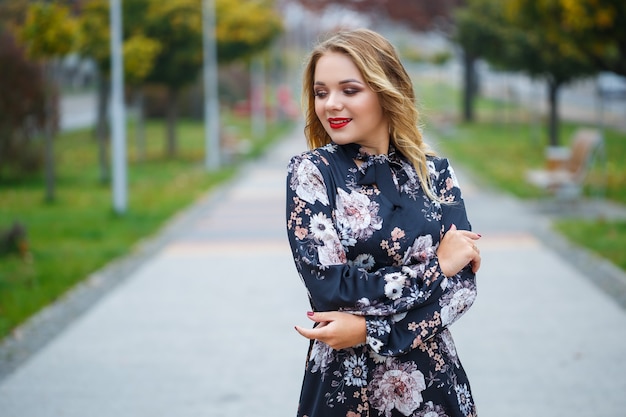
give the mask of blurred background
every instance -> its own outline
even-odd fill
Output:
[[[308,50],[321,35],[343,28],[370,27],[391,39],[414,79],[425,135],[433,145],[489,185],[517,197],[556,218],[554,226],[564,237],[598,254],[622,269],[626,269],[626,72],[626,3],[622,0],[451,0],[441,1],[419,0],[216,0],[210,3],[199,0],[125,0],[121,2],[125,118],[121,120],[126,135],[128,207],[121,212],[112,206],[111,107],[111,35],[110,0],[39,1],[0,0],[0,340],[10,336],[21,323],[66,292],[92,272],[132,250],[134,244],[156,232],[166,220],[217,185],[233,177],[242,164],[263,154],[271,145],[300,125],[300,73]],[[218,139],[218,166],[207,167],[206,95],[213,93],[219,101]],[[207,61],[203,53],[203,34],[213,33],[217,59]],[[203,71],[209,65],[217,70],[218,91],[205,90]],[[212,7],[216,25],[207,27],[202,7]]]

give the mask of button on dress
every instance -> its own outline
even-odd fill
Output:
[[[459,318],[472,304],[476,296],[475,276],[469,265],[453,277],[442,274],[436,253],[441,237],[454,224],[458,229],[471,230],[463,200],[453,169],[446,158],[428,157],[427,166],[434,193],[440,201],[431,201],[421,187],[415,169],[401,153],[390,147],[388,155],[366,155],[357,144],[340,145],[331,144],[294,156],[288,165],[287,186],[287,232],[297,270],[305,285],[313,311],[340,311],[365,316],[367,333],[366,344],[336,351],[319,340],[310,343],[297,415],[310,417],[475,416],[476,411],[468,379],[460,361],[448,326]]]

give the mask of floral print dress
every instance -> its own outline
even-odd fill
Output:
[[[415,170],[405,157],[391,148],[388,155],[366,155],[357,144],[340,145],[331,144],[293,157],[288,166],[287,189],[287,231],[297,270],[305,285],[313,311],[342,311],[365,316],[367,333],[366,344],[336,351],[321,341],[312,341],[308,353],[298,412],[298,416],[314,417],[421,416],[475,416],[476,412],[468,380],[459,359],[448,327],[470,307],[476,296],[475,277],[469,265],[455,276],[446,277],[441,271],[436,254],[439,241],[453,223],[459,229],[471,230],[453,169],[445,158],[429,157],[427,164],[434,191],[442,203],[430,201],[421,187]]]

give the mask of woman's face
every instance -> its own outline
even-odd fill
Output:
[[[356,143],[362,146],[369,154],[387,154],[389,145],[388,123],[384,115],[377,94],[366,84],[359,70],[350,57],[344,54],[335,52],[328,52],[320,57],[315,65],[313,90],[315,97],[315,112],[332,141],[340,145],[351,143]]]

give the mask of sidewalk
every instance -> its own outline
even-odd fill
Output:
[[[284,227],[285,168],[290,156],[304,149],[304,139],[297,131],[266,157],[248,166],[236,181],[206,197],[176,219],[161,234],[128,258],[126,267],[114,267],[89,281],[85,286],[109,288],[101,298],[47,344],[18,365],[17,369],[0,379],[0,416],[5,417],[74,417],[237,416],[278,417],[295,415],[307,344],[293,329],[293,324],[306,324],[307,298],[291,258]],[[516,200],[479,186],[457,167],[473,228],[484,236],[479,243],[484,260],[478,278],[480,295],[472,310],[452,328],[460,355],[470,377],[480,417],[623,416],[626,405],[626,311],[566,259],[552,249],[547,219]],[[25,329],[23,339],[10,347],[17,357],[32,333]]]

